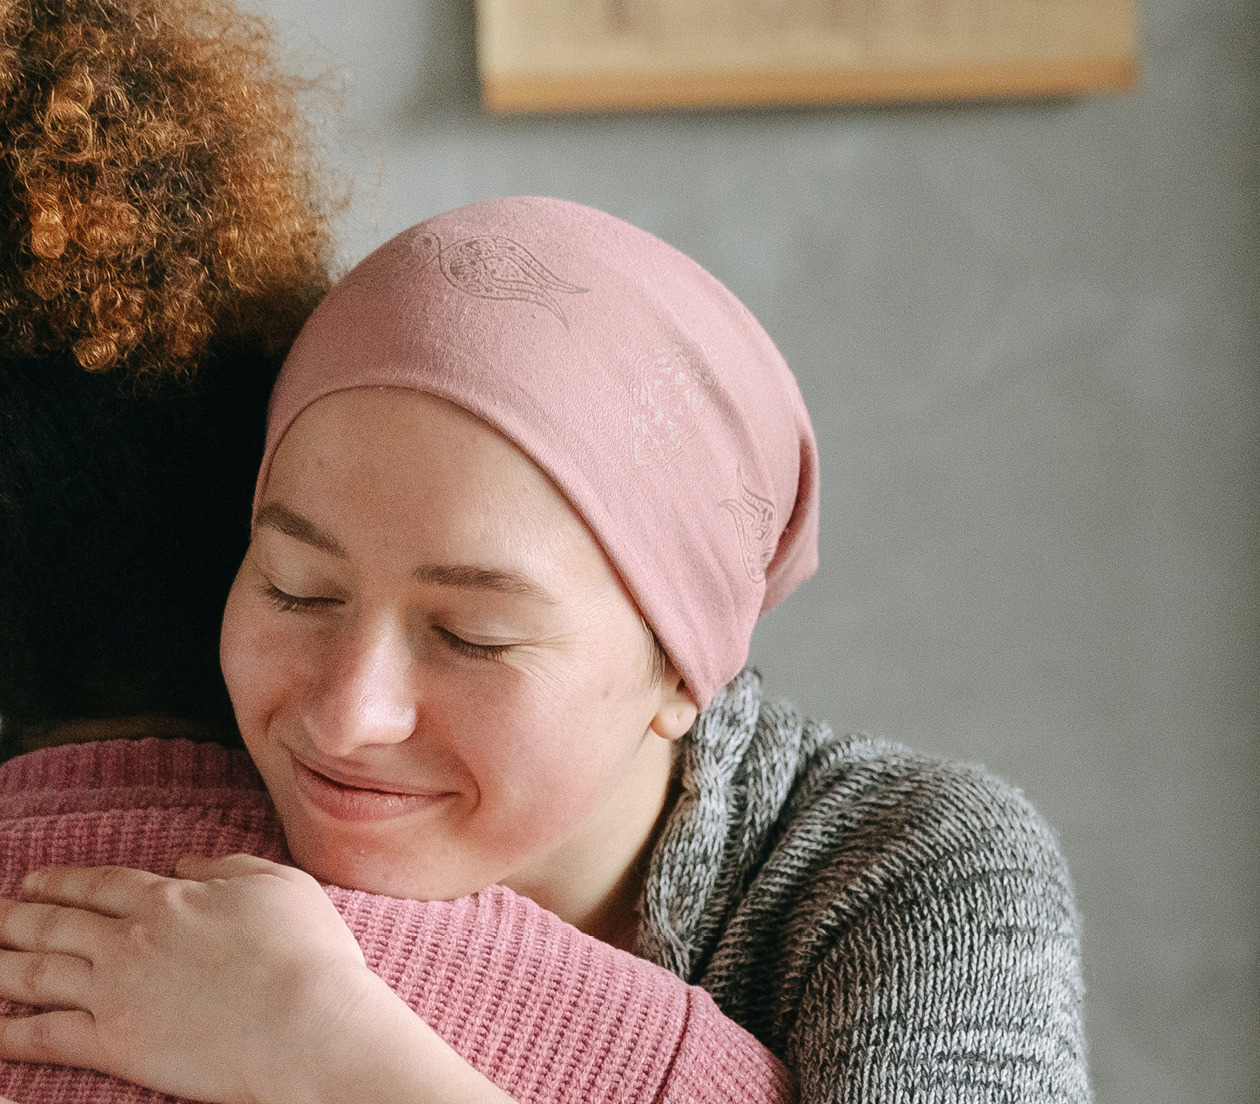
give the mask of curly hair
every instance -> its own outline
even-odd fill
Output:
[[[323,178],[313,165],[299,101],[305,85],[276,69],[270,26],[221,0],[0,0],[0,247],[7,262],[0,270],[0,348],[17,356],[38,357],[70,351],[80,367],[133,380],[193,374],[214,338],[236,334],[266,335],[273,348],[284,349],[326,287],[329,246]]]
[[[229,0],[0,0],[0,308],[0,759],[18,750],[24,734],[74,718],[158,715],[193,719],[235,739],[217,658],[217,632],[225,595],[248,542],[250,501],[271,382],[296,331],[327,289],[332,202],[303,113],[311,86],[279,72],[268,23],[240,13]]]

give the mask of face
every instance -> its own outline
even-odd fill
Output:
[[[415,391],[375,388],[345,391],[320,399],[299,416],[276,452],[251,545],[228,599],[221,645],[222,666],[244,740],[276,803],[295,861],[322,880],[401,897],[445,900],[503,882],[565,915],[624,876],[648,837],[666,798],[673,740],[685,732],[696,712],[672,671],[662,680],[653,669],[649,636],[632,601],[595,540],[549,479],[509,441],[463,410]]]

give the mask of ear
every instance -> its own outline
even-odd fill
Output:
[[[683,680],[669,663],[661,681],[661,701],[657,712],[650,722],[650,729],[663,739],[675,742],[688,732],[697,718],[699,710]]]

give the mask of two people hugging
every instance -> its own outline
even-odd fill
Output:
[[[11,266],[3,292],[0,466],[0,714],[11,759],[0,768],[0,1093],[18,1101],[147,1098],[146,1088],[194,1100],[1086,1101],[1078,938],[1070,885],[1052,833],[1017,792],[988,776],[869,737],[842,736],[770,697],[745,663],[755,619],[816,570],[819,465],[812,426],[793,377],[764,330],[718,280],[662,241],[609,215],[559,199],[509,198],[446,211],[385,243],[328,291],[319,183],[261,25],[215,4],[142,0],[12,7],[3,166]]]

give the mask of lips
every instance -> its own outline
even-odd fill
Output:
[[[410,788],[396,788],[397,783],[348,775],[339,771],[332,775],[323,767],[316,769],[290,753],[296,792],[305,803],[338,820],[357,821],[385,820],[425,811],[455,796],[453,792]]]
[[[345,788],[408,796],[432,796],[439,791],[416,787],[395,784],[389,781],[354,775],[338,769],[309,763],[294,756],[295,761],[309,771],[334,784]]]

